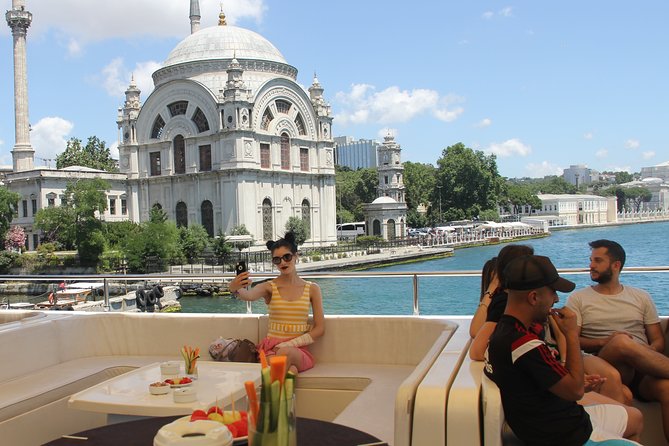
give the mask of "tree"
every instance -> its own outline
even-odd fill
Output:
[[[360,169],[353,171],[347,168],[336,168],[337,208],[337,222],[341,223],[357,221],[363,220],[364,216],[362,208],[362,204],[371,202],[377,197],[378,179],[378,174],[376,169]]]
[[[286,231],[292,231],[295,235],[295,241],[298,246],[302,245],[310,236],[310,229],[306,223],[302,218],[291,216],[288,220],[285,226]]]
[[[18,252],[25,246],[26,236],[24,229],[20,226],[12,226],[6,233],[4,237],[4,245],[5,249]]]
[[[246,227],[244,224],[242,224],[232,228],[230,232],[230,236],[247,235],[251,235],[250,231]],[[230,244],[240,251],[247,247],[251,244],[253,244],[253,240],[250,242],[233,242]]]
[[[76,218],[74,208],[70,206],[64,205],[57,207],[49,207],[38,210],[35,219],[35,227],[42,232],[41,239],[42,243],[55,243],[59,249],[72,250],[76,249],[76,227],[75,222]]]
[[[430,164],[415,163],[409,162],[404,162],[404,175],[403,175],[406,194],[406,202],[409,211],[415,211],[419,205],[423,204],[428,205],[431,196],[435,188],[436,182],[435,174],[436,170],[434,166]],[[419,226],[409,225],[415,227],[421,227]]]
[[[534,187],[529,183],[523,181],[513,180],[507,180],[500,199],[500,206],[507,212],[515,214],[518,213],[518,208],[524,206],[529,206],[535,209],[540,209],[542,205],[541,201],[537,196]]]
[[[625,198],[635,212],[640,212],[642,203],[646,202],[650,202],[652,198],[652,194],[647,188],[643,187],[636,186],[634,187],[624,188]]]
[[[179,237],[181,249],[184,256],[190,259],[200,257],[204,251],[210,244],[209,236],[204,226],[197,224],[192,224],[187,227],[179,227]]]
[[[151,257],[169,261],[176,261],[182,259],[179,241],[179,231],[174,222],[172,221],[163,220],[164,210],[156,208],[151,210],[149,221],[145,222],[140,225],[140,230],[128,237],[123,244],[122,250],[128,260],[128,266],[131,272],[143,273],[147,271],[147,259]]]
[[[106,143],[95,136],[89,137],[86,145],[82,147],[82,141],[76,138],[71,138],[67,143],[65,151],[58,155],[56,159],[56,167],[60,169],[71,166],[82,166],[109,172],[118,172],[117,162],[111,156],[110,149],[106,147]]]
[[[11,191],[4,186],[0,186],[0,238],[4,238],[5,234],[9,228],[13,217],[16,215],[18,207],[18,203],[21,197],[18,193]]]
[[[431,215],[435,216],[435,204],[441,202],[442,209],[446,210],[446,217],[462,215],[466,218],[477,217],[481,210],[495,209],[504,183],[497,170],[496,159],[495,155],[486,155],[481,151],[475,151],[466,147],[461,142],[447,148],[442,152],[442,156],[437,162],[437,174],[436,183],[437,189],[433,192],[431,202]]]
[[[231,244],[226,241],[226,237],[224,232],[220,228],[217,235],[213,242],[213,248],[216,255],[219,259],[225,259],[232,252],[233,248]]]

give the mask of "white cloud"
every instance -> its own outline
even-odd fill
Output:
[[[628,149],[634,150],[639,148],[640,147],[640,143],[638,140],[632,139],[628,139],[625,143],[625,147]]]
[[[82,54],[82,48],[80,44],[76,39],[72,38],[71,37],[67,45],[68,54],[72,57],[76,57]]]
[[[488,20],[492,19],[494,15],[494,12],[491,11],[487,11],[482,14],[482,18]]]
[[[512,11],[512,7],[508,6],[499,11],[499,15],[505,17],[511,17],[513,16]]]
[[[595,157],[599,159],[602,159],[607,158],[609,153],[607,149],[603,148],[602,148],[595,153]]]
[[[27,8],[35,18],[30,30],[31,34],[38,35],[50,29],[60,34],[75,38],[80,46],[96,41],[112,38],[130,38],[135,36],[174,37],[182,37],[190,31],[189,12],[189,2],[182,0],[117,0],[110,2],[83,0],[59,0],[57,1],[34,1],[28,3]],[[232,25],[243,19],[250,19],[260,23],[267,8],[264,0],[226,0],[223,5],[227,23]],[[203,27],[216,25],[220,10],[220,3],[215,1],[200,1],[201,23]]]
[[[458,45],[468,45],[470,43],[469,40],[465,39],[461,39],[463,40],[458,41]]]
[[[503,157],[508,157],[513,155],[526,156],[532,153],[532,148],[516,138],[512,138],[502,143],[493,143],[488,147],[487,151],[498,156]]]
[[[610,166],[612,165],[608,166],[606,170],[608,171],[617,172],[626,172],[631,173],[633,172],[631,166]]]
[[[587,140],[592,140],[594,136],[592,132],[587,132],[582,136]]]
[[[645,160],[647,160],[655,157],[656,153],[653,151],[647,151],[642,153],[642,158]]]
[[[529,177],[540,178],[550,175],[562,175],[564,169],[556,165],[552,164],[547,161],[544,161],[538,164],[536,163],[530,163],[526,165],[526,169]]]
[[[31,143],[35,150],[37,157],[48,159],[55,159],[57,155],[64,151],[66,147],[68,137],[75,124],[60,117],[45,117],[32,126],[31,136]]]
[[[488,127],[492,124],[492,120],[489,118],[484,118],[476,124],[475,123],[475,127],[483,128]]]
[[[153,61],[138,62],[133,70],[126,67],[122,58],[115,58],[109,64],[105,66],[97,77],[92,81],[99,84],[105,89],[109,96],[116,97],[122,97],[130,82],[131,77],[133,76],[139,89],[141,90],[143,97],[147,97],[154,88],[153,81],[151,74],[162,66],[159,62]]]
[[[450,122],[457,118],[464,110],[462,107],[452,107],[454,103],[462,102],[462,98],[452,95],[440,96],[437,91],[428,89],[401,90],[395,85],[378,92],[372,84],[352,84],[350,92],[336,92],[335,101],[341,105],[341,111],[335,116],[338,124],[362,124],[372,122],[383,124],[406,122],[423,113],[429,112],[438,119],[446,122]]]

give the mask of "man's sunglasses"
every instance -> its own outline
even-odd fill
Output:
[[[286,262],[290,262],[293,258],[293,254],[289,253],[287,253],[280,257],[272,257],[272,263],[276,265],[280,264],[282,260]]]

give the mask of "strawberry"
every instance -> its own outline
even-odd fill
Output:
[[[207,412],[207,414],[210,414],[215,412],[220,414],[223,415],[223,411],[220,407],[214,406],[212,406]]]
[[[243,437],[248,435],[248,427],[247,420],[245,419],[241,419],[237,421],[228,426],[229,430],[232,425],[235,429],[238,435],[234,435],[234,437]]]
[[[166,379],[164,382],[171,385],[174,385],[174,381],[171,379]]]
[[[207,413],[202,410],[196,410],[192,412],[191,416],[190,421],[205,420],[207,420]]]
[[[233,438],[239,437],[237,429],[234,425],[230,424],[232,425],[226,425],[232,435]]]

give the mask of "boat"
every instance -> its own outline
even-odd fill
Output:
[[[470,316],[422,316],[416,311],[414,315],[326,315],[326,335],[311,347],[317,366],[300,375],[297,384],[297,415],[329,421],[362,430],[394,446],[475,445],[495,446],[503,444],[504,421],[499,392],[482,375],[483,364],[468,358]],[[0,354],[11,366],[0,369],[0,436],[6,444],[19,445],[41,444],[65,435],[108,424],[114,420],[113,415],[73,409],[67,404],[70,396],[112,377],[152,363],[179,359],[180,348],[185,344],[207,351],[209,344],[220,336],[258,340],[265,336],[267,319],[264,314],[165,314],[161,313],[22,310],[0,310]],[[643,445],[664,444],[658,403],[638,403],[646,417]],[[178,278],[154,276],[151,281],[176,282]],[[228,277],[192,276],[196,279],[225,281]],[[304,273],[306,277],[322,277],[324,273]],[[426,272],[427,276],[457,274]],[[665,329],[669,319],[663,316],[662,323]]]

